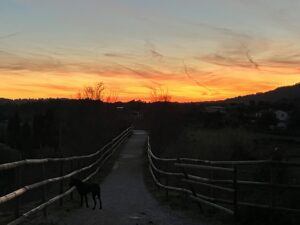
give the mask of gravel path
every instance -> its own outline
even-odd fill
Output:
[[[119,159],[116,161],[112,171],[105,179],[101,185],[102,187],[102,192],[103,210],[98,209],[94,211],[86,208],[73,209],[59,224],[74,225],[152,225],[202,225],[202,224],[183,215],[176,211],[172,211],[169,207],[160,205],[152,196],[148,191],[143,180],[143,156],[144,146],[147,136],[147,134],[143,131],[135,130],[130,138],[121,150]],[[90,198],[90,206],[92,202]]]

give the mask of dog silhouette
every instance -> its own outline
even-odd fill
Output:
[[[81,198],[81,208],[83,205],[83,198],[85,198],[86,205],[87,209],[89,207],[88,202],[87,196],[90,192],[91,193],[94,201],[94,205],[93,210],[95,210],[97,202],[96,201],[96,197],[98,198],[99,202],[99,209],[102,209],[101,192],[100,185],[96,183],[87,183],[75,178],[71,178],[70,185],[71,186],[75,186]]]

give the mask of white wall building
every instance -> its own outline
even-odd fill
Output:
[[[287,122],[289,118],[289,116],[287,112],[281,110],[277,110],[275,111],[274,112],[274,113],[276,117],[277,121],[278,119],[277,127],[282,129],[286,129],[287,127]]]

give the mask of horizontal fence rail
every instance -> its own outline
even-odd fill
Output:
[[[97,168],[82,181],[87,181],[97,174],[104,164],[113,154],[118,147],[125,141],[132,131],[132,127],[129,127],[95,153],[81,156],[76,156],[61,158],[32,159],[22,160],[20,161],[2,164],[0,166],[0,171],[3,170],[15,169],[21,167],[25,165],[40,164],[46,164],[50,162],[62,162],[92,158],[98,156],[96,160],[92,163],[88,165],[61,176],[47,179],[22,187],[12,192],[0,197],[0,205],[15,199],[19,198],[27,192],[47,185],[53,183],[65,180],[70,178],[85,171],[87,171],[95,167]],[[64,197],[71,194],[75,189],[73,186],[66,191],[61,193],[36,207],[23,214],[20,216],[18,215],[16,219],[7,225],[16,225],[21,223],[28,219],[33,215],[40,211],[44,210],[50,205],[59,200],[61,201]],[[18,204],[17,208],[21,207]]]
[[[38,164],[42,164],[50,162],[63,162],[67,161],[78,160],[82,159],[91,158],[95,156],[100,154],[102,152],[110,145],[116,141],[118,139],[131,128],[127,128],[127,129],[123,131],[123,132],[113,139],[99,150],[96,152],[91,154],[80,156],[75,156],[60,158],[53,158],[33,159],[26,159],[19,161],[2,164],[0,166],[0,171],[5,170],[13,169],[14,168],[25,165]]]
[[[179,163],[175,163],[174,165],[179,167],[188,168],[202,169],[209,170],[219,170],[224,171],[233,172],[233,169],[224,167],[220,167],[212,166],[205,165],[189,164]]]
[[[252,207],[264,209],[278,210],[300,214],[300,208],[294,208],[281,206],[274,204],[274,199],[275,193],[272,193],[277,189],[300,191],[300,184],[288,184],[276,183],[274,180],[274,169],[290,168],[295,167],[300,167],[300,163],[294,162],[279,161],[271,160],[233,161],[214,161],[186,158],[162,158],[157,156],[152,152],[149,138],[148,136],[147,153],[149,164],[149,170],[154,182],[157,186],[166,190],[166,195],[168,199],[168,190],[180,192],[188,196],[192,201],[215,208],[231,215],[237,217],[239,207]],[[238,193],[242,194],[241,190],[244,186],[248,190],[257,191],[258,187],[268,188],[271,200],[269,204],[256,203],[240,200]],[[263,166],[269,169],[271,178],[266,181],[256,181],[252,180],[238,179],[238,172],[245,172],[239,168],[245,166],[252,168],[259,166]],[[216,196],[215,192],[227,194],[230,198],[224,199],[222,195]],[[212,175],[218,173],[217,179]],[[200,194],[198,187],[203,189]],[[203,177],[205,172],[208,177]],[[202,175],[197,175],[198,171]],[[170,184],[171,178],[173,182]]]

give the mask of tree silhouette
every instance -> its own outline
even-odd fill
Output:
[[[15,148],[19,148],[21,147],[20,132],[20,120],[19,113],[15,113],[8,121],[7,130],[6,132],[7,136],[7,142],[11,147]]]
[[[22,124],[21,129],[21,148],[26,154],[31,155],[32,155],[32,130],[30,125],[26,120],[26,122]]]
[[[94,100],[104,101],[104,97],[105,89],[104,84],[103,82],[99,82],[92,86],[88,86],[84,87],[82,93],[80,91],[77,95],[77,97],[85,99]]]
[[[46,146],[56,148],[58,147],[59,131],[58,124],[58,120],[56,120],[53,111],[49,110],[44,114],[38,114],[34,115],[33,124],[33,135],[35,142],[35,147],[41,148]]]
[[[170,95],[168,90],[167,88],[159,87],[157,88],[152,88],[150,94],[151,103],[152,102],[170,102],[171,100],[171,95]]]

